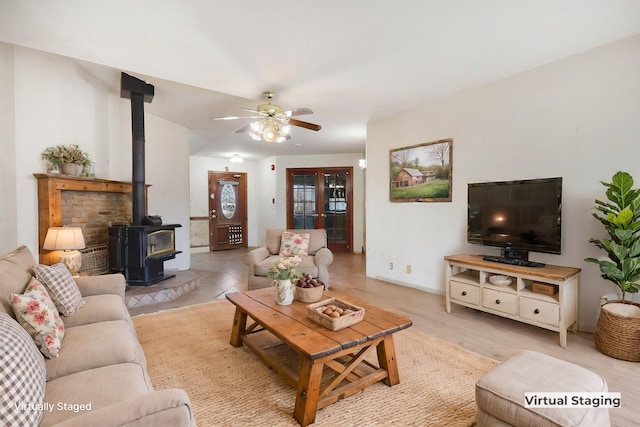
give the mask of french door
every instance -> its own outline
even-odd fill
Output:
[[[342,168],[297,168],[287,169],[287,228],[293,229],[316,228],[326,228],[329,249],[336,252],[352,252],[353,208],[352,204],[353,196],[352,184],[353,168],[349,167]]]
[[[209,171],[209,242],[211,251],[247,247],[246,225],[247,219],[247,179],[245,173],[223,172],[217,172]]]

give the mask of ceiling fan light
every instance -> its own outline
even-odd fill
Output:
[[[263,137],[265,141],[270,142],[275,142],[277,139],[279,135],[279,131],[276,125],[269,123],[264,128]]]
[[[273,92],[266,90],[263,94],[267,102],[258,106],[256,110],[243,108],[242,110],[255,114],[256,115],[241,117],[237,116],[217,117],[211,117],[211,119],[222,120],[249,119],[258,119],[249,123],[249,125],[237,130],[236,133],[242,133],[247,131],[252,139],[259,142],[280,143],[284,142],[290,138],[290,123],[294,125],[316,131],[320,130],[321,126],[295,119],[291,116],[295,116],[314,113],[308,108],[297,108],[293,110],[284,110],[278,105],[272,104],[271,100],[274,96]]]
[[[253,121],[250,126],[252,131],[259,133],[263,132],[262,131],[263,123],[262,121]]]

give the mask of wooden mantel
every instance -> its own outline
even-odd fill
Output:
[[[45,237],[49,227],[62,226],[62,191],[116,192],[119,193],[132,193],[132,186],[131,182],[125,182],[94,178],[95,177],[85,177],[56,174],[32,174],[37,180],[38,195],[39,227],[39,262],[43,264],[51,264],[50,259],[51,251],[45,251],[43,248]]]

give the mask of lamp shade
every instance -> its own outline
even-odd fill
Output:
[[[76,250],[85,248],[85,243],[81,227],[50,227],[47,232],[44,242],[43,249],[48,250]]]

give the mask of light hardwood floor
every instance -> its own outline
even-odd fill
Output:
[[[445,313],[444,296],[367,277],[365,273],[365,256],[361,254],[334,254],[334,261],[330,268],[332,289],[379,307],[405,315],[412,319],[413,327],[423,332],[449,341],[469,350],[502,362],[523,349],[538,351],[580,365],[601,375],[606,379],[610,391],[621,392],[623,407],[610,410],[612,425],[621,427],[640,426],[640,364],[622,361],[605,356],[596,350],[593,343],[593,334],[581,332],[568,334],[567,348],[560,347],[557,333],[453,304],[450,314]],[[226,291],[247,290],[247,276],[246,249],[238,249],[211,253],[191,254],[191,270],[200,276],[200,288],[172,302],[138,308],[131,311],[132,315],[205,302],[224,297]]]

